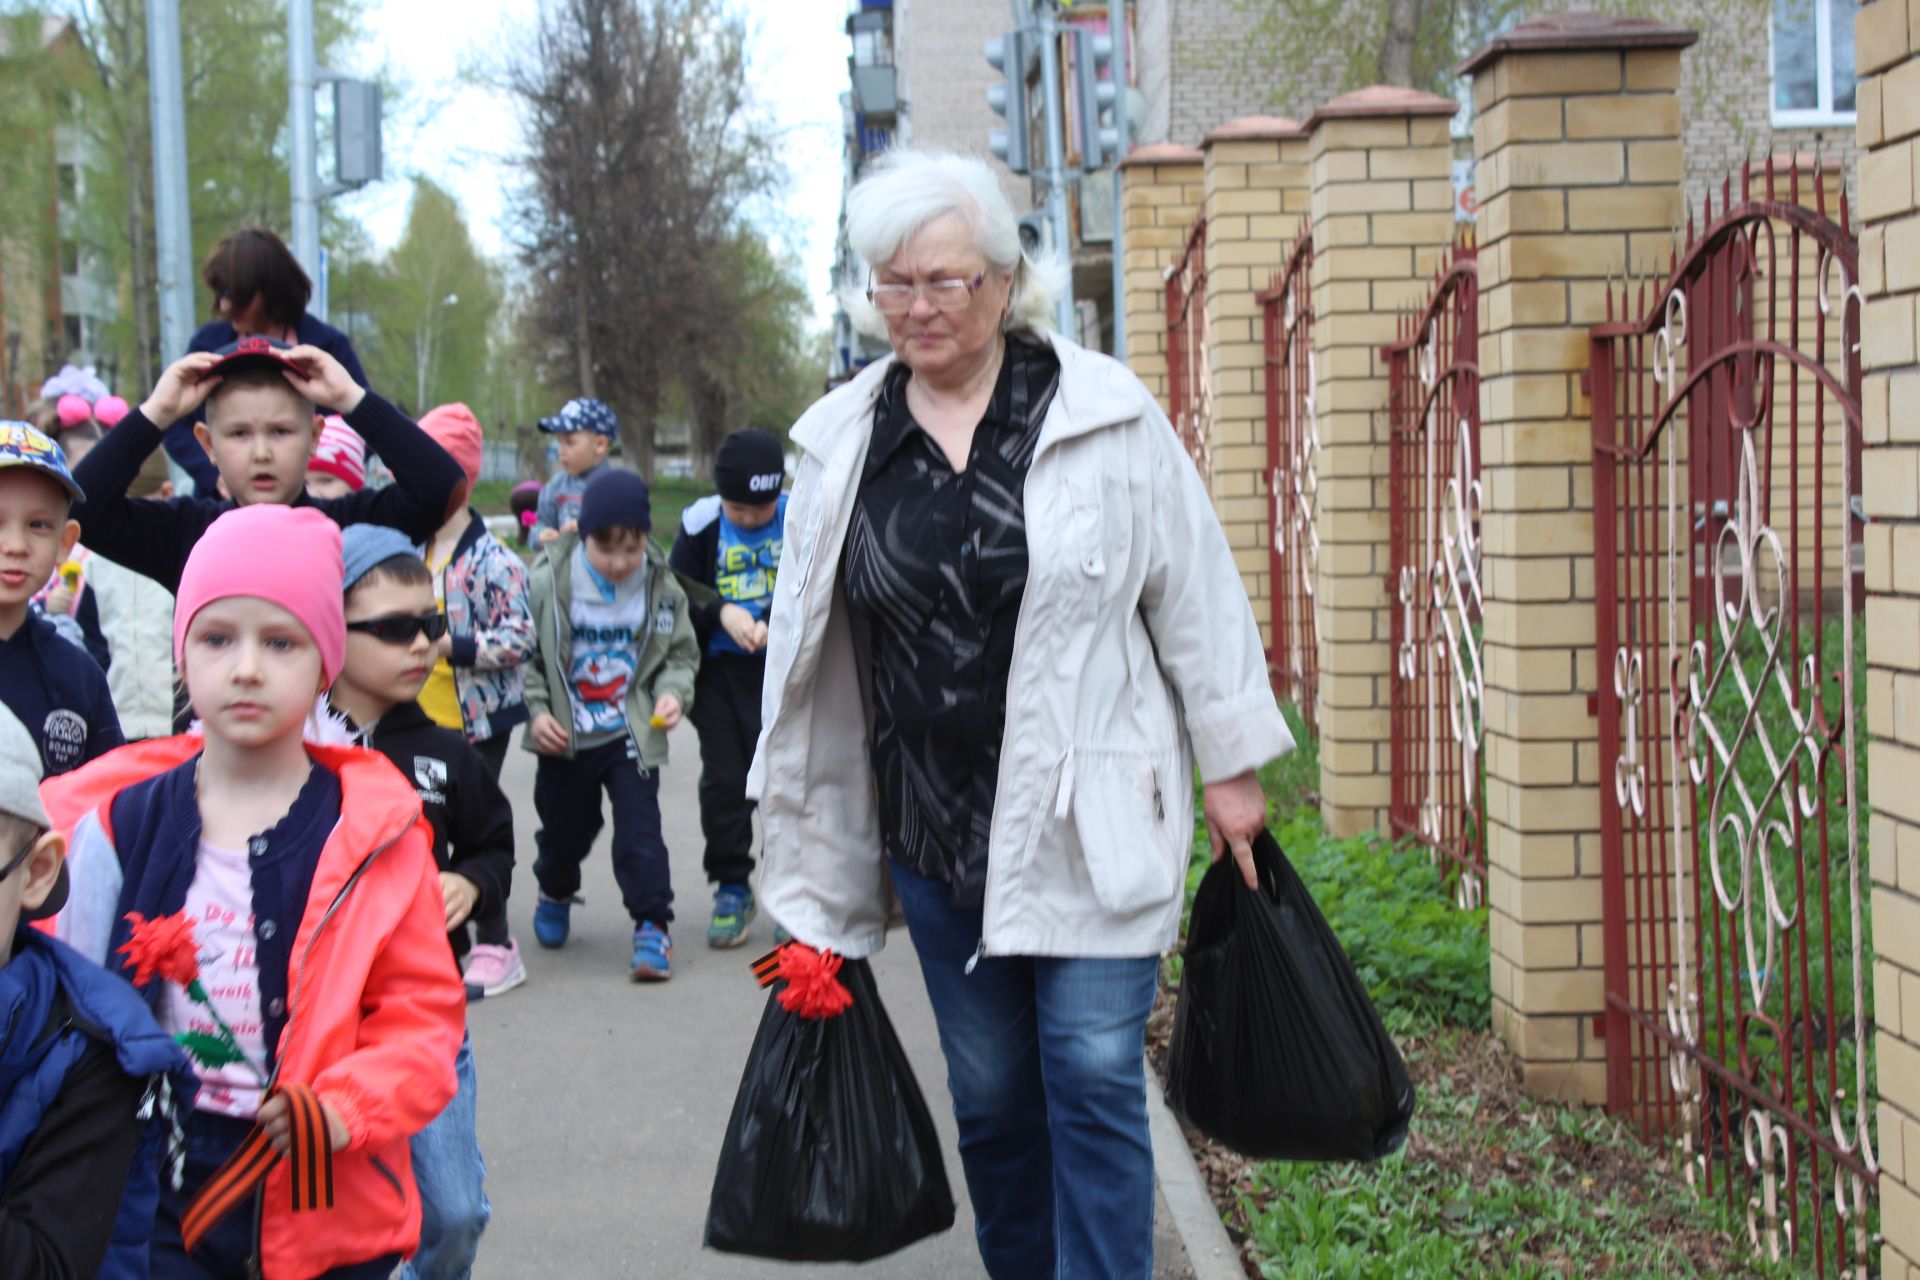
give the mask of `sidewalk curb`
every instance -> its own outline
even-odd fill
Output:
[[[1207,1187],[1195,1163],[1179,1121],[1165,1103],[1150,1061],[1148,1065],[1148,1114],[1156,1177],[1174,1226],[1181,1239],[1193,1271],[1194,1280],[1244,1280],[1245,1273],[1237,1251],[1220,1218]]]

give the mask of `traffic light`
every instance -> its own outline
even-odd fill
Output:
[[[1017,28],[985,41],[985,55],[990,65],[1002,74],[1001,82],[988,85],[987,100],[990,108],[1006,120],[1006,128],[992,130],[989,135],[989,149],[1015,173],[1024,174],[1030,172],[1029,137],[1028,72],[1036,52],[1033,33],[1028,28]]]
[[[1083,170],[1091,171],[1120,160],[1121,140],[1117,116],[1119,107],[1118,88],[1111,74],[1113,43],[1111,35],[1082,28],[1073,31],[1079,151]],[[1101,115],[1106,112],[1114,112],[1114,123],[1101,124]]]
[[[376,82],[335,79],[334,84],[336,181],[343,186],[356,187],[383,178],[381,90]]]

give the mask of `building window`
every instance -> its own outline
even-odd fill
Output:
[[[82,266],[81,250],[77,241],[63,240],[59,245],[61,274],[65,276],[77,276],[81,274]]]
[[[64,163],[57,166],[58,198],[62,203],[71,206],[77,202],[80,194],[80,181],[78,165]]]
[[[82,317],[75,315],[67,315],[62,317],[63,327],[63,335],[67,357],[86,351],[85,333]]]
[[[1854,20],[1859,0],[1773,0],[1771,27],[1773,122],[1781,126],[1852,125],[1855,119],[1855,81]]]

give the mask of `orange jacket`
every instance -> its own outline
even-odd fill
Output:
[[[438,1115],[455,1094],[454,1059],[465,1029],[465,990],[446,943],[442,897],[416,792],[383,756],[365,749],[308,745],[311,757],[337,775],[342,792],[341,818],[323,848],[292,950],[288,1018],[278,1046],[275,1080],[308,1084],[339,1113],[351,1135],[347,1148],[335,1155],[335,1199],[333,1207],[294,1213],[286,1162],[275,1162],[264,1183],[260,1227],[261,1262],[266,1280],[307,1280],[334,1267],[416,1250],[421,1208],[410,1164],[408,1139]],[[76,877],[112,851],[111,802],[123,789],[186,762],[201,750],[201,738],[188,735],[133,744],[44,784],[42,794],[55,828],[69,836]]]

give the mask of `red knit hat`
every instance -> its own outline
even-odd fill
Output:
[[[363,439],[336,414],[323,418],[323,427],[306,469],[335,476],[342,480],[354,491],[360,491],[365,485],[365,447]]]

